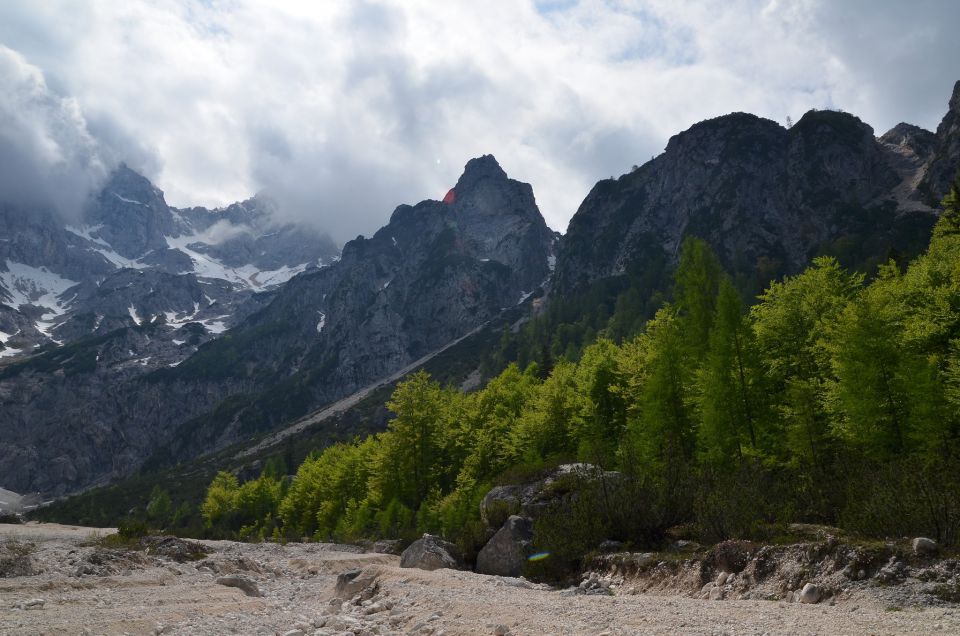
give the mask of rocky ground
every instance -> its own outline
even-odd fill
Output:
[[[619,563],[591,574],[580,590],[558,590],[516,579],[449,570],[400,569],[399,557],[328,544],[245,544],[221,541],[188,542],[154,539],[132,549],[103,540],[112,530],[30,524],[0,526],[0,634],[264,634],[294,636],[349,634],[676,634],[960,634],[960,609],[954,603],[912,591],[923,583],[906,578],[888,583],[855,580],[817,604],[758,599],[736,600],[737,581],[712,585],[703,598],[686,591],[687,566],[663,564],[634,571]]]

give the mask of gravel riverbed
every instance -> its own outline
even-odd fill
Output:
[[[426,636],[462,634],[594,634],[799,635],[960,634],[960,609],[950,605],[893,607],[866,591],[830,606],[755,600],[712,601],[663,594],[578,595],[525,581],[450,570],[425,571],[400,568],[397,556],[361,552],[358,548],[328,544],[250,544],[222,541],[199,541],[207,555],[183,560],[175,551],[113,549],[95,541],[113,531],[46,524],[0,525],[0,544],[23,556],[22,572],[9,571],[0,581],[0,634],[238,634],[292,636],[419,634]],[[346,598],[337,598],[337,575],[360,567],[366,584]]]

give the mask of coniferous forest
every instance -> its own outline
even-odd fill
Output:
[[[688,238],[676,269],[671,302],[664,302],[636,335],[613,340],[604,330],[573,359],[544,352],[538,364],[510,365],[478,391],[465,394],[420,372],[398,386],[387,406],[395,415],[385,432],[310,454],[290,480],[269,463],[259,478],[243,483],[222,471],[210,485],[201,511],[211,532],[225,536],[353,540],[390,537],[411,539],[428,530],[456,542],[469,557],[487,540],[478,504],[493,485],[529,481],[562,463],[584,462],[617,477],[583,485],[575,504],[538,519],[535,546],[556,556],[548,567],[571,567],[603,541],[614,540],[636,549],[658,547],[679,529],[705,541],[733,538],[776,539],[794,522],[830,524],[864,537],[927,535],[949,546],[960,543],[960,177],[954,183],[926,252],[903,267],[891,261],[870,277],[846,271],[831,257],[819,257],[802,273],[773,283],[748,307],[706,243]]]

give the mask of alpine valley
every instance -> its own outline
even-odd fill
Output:
[[[329,440],[384,427],[382,388],[421,366],[433,364],[434,376],[465,389],[477,387],[519,355],[501,344],[525,330],[541,330],[544,351],[552,349],[559,325],[579,322],[573,310],[589,297],[601,321],[579,335],[573,350],[586,345],[629,293],[667,297],[684,239],[699,236],[712,248],[744,299],[752,299],[772,280],[802,271],[818,255],[834,255],[845,266],[871,275],[890,258],[903,262],[925,250],[943,198],[960,163],[960,88],[957,82],[943,121],[934,133],[905,123],[879,135],[851,113],[811,110],[789,128],[749,114],[735,113],[702,122],[672,137],[661,155],[617,178],[597,182],[561,236],[546,226],[530,185],[513,180],[491,155],[470,159],[447,198],[397,207],[377,233],[337,246],[320,231],[277,222],[271,201],[261,196],[217,210],[170,208],[158,188],[124,165],[117,168],[76,221],[66,221],[52,212],[0,204],[0,487],[57,498],[150,473],[155,476],[215,456],[242,467],[286,440],[304,457],[309,434]],[[641,303],[637,318],[649,319],[653,305]]]

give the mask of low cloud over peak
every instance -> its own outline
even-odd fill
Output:
[[[40,69],[30,64],[19,53],[0,45],[0,167],[0,194],[5,201],[30,207],[51,208],[67,216],[78,216],[90,192],[106,179],[109,167],[103,158],[75,99],[59,96],[50,90]]]
[[[900,121],[935,128],[956,79],[960,45],[951,28],[960,21],[960,4],[948,2],[735,0],[677,3],[670,0],[492,0],[482,3],[439,3],[432,0],[234,1],[174,0],[162,3],[133,0],[124,3],[12,0],[0,5],[0,44],[5,44],[0,149],[24,175],[1,177],[0,189],[19,194],[56,191],[57,206],[68,210],[103,170],[122,159],[157,183],[173,206],[222,206],[263,190],[276,200],[285,220],[304,220],[330,232],[339,241],[375,231],[398,204],[443,197],[471,157],[494,153],[510,177],[531,183],[548,224],[561,231],[595,180],[621,174],[661,152],[670,136],[705,118],[743,110],[784,123],[811,108],[840,108],[856,114],[881,133]],[[10,82],[43,87],[25,95]]]

